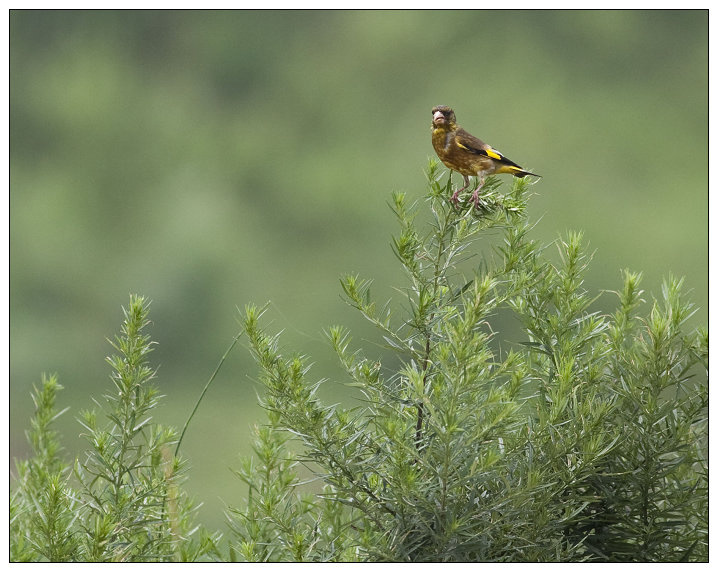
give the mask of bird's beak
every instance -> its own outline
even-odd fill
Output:
[[[446,118],[445,117],[441,111],[436,111],[433,116],[433,123],[436,124],[442,124],[446,122]]]

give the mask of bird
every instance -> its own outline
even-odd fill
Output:
[[[454,205],[458,205],[458,195],[470,185],[469,176],[478,177],[479,183],[472,195],[471,200],[478,209],[480,203],[479,194],[487,175],[506,173],[521,178],[528,176],[540,177],[542,176],[525,170],[498,151],[474,136],[470,134],[457,124],[455,114],[452,108],[444,105],[439,105],[432,108],[432,144],[439,158],[446,167],[463,175],[465,185],[454,192],[450,200]]]

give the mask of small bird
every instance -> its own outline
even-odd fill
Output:
[[[453,193],[451,200],[454,205],[458,204],[458,194],[469,186],[469,176],[477,176],[480,182],[470,198],[478,209],[479,203],[479,192],[484,185],[485,177],[493,174],[508,173],[520,178],[529,175],[539,177],[541,176],[525,170],[518,165],[484,142],[470,134],[457,124],[455,114],[452,108],[441,105],[432,108],[432,144],[439,158],[449,169],[459,172],[464,178],[465,185]]]

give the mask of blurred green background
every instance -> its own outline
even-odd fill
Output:
[[[70,455],[82,444],[75,416],[110,386],[105,358],[131,292],[151,297],[152,336],[158,343],[152,357],[166,401],[155,417],[181,427],[212,370],[238,329],[236,307],[272,300],[267,326],[282,331],[285,348],[309,354],[317,362],[312,374],[336,378],[338,369],[321,329],[337,323],[351,327],[356,342],[381,356],[380,339],[341,298],[338,277],[349,271],[374,279],[377,300],[395,296],[403,277],[389,245],[396,226],[387,204],[394,189],[420,200],[426,190],[424,171],[430,155],[430,109],[437,104],[453,105],[462,126],[542,176],[530,205],[535,237],[548,243],[569,229],[583,229],[595,256],[586,285],[595,292],[620,288],[620,268],[645,271],[644,289],[657,295],[668,272],[683,275],[700,310],[693,323],[707,322],[707,99],[708,11],[228,11],[11,11],[10,16],[10,312],[11,456],[27,455],[24,432],[32,407],[29,391],[44,372],[56,372],[65,388],[59,403],[72,409],[58,422]],[[199,410],[182,447],[192,466],[188,488],[204,505],[200,516],[209,526],[222,527],[224,503],[239,504],[244,492],[230,470],[249,449],[249,427],[265,418],[256,405],[256,368],[243,344],[230,357]],[[329,399],[346,399],[341,383],[331,381],[324,395]],[[604,294],[597,307],[613,309],[612,294]]]

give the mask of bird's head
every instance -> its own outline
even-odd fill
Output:
[[[432,129],[453,129],[456,125],[456,118],[453,109],[447,106],[440,105],[432,108]]]

